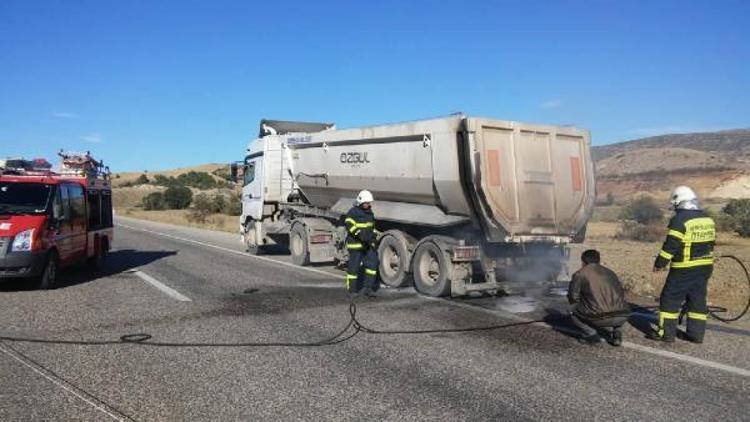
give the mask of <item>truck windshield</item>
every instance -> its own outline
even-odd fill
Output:
[[[45,212],[52,192],[51,185],[38,183],[16,183],[0,182],[0,214],[39,214]]]

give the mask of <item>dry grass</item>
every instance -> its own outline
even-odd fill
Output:
[[[617,223],[595,222],[589,224],[585,246],[601,251],[603,263],[617,273],[628,291],[637,295],[658,297],[667,273],[652,273],[653,262],[661,247],[661,242],[639,242],[613,239],[619,226]],[[708,300],[712,304],[737,309],[745,304],[749,293],[747,282],[741,269],[734,261],[723,259],[716,264],[714,274],[709,284]],[[750,262],[750,239],[743,239],[731,233],[719,233],[717,243],[717,255],[734,255],[746,263]]]
[[[116,208],[117,214],[127,217],[159,222],[178,225],[221,231],[234,233],[238,233],[239,227],[239,217],[220,214],[213,214],[208,216],[205,224],[192,222],[187,219],[188,210],[177,210],[147,211],[137,208]]]

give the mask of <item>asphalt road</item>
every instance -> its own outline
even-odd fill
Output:
[[[543,296],[524,302],[494,298],[448,300],[423,298],[410,289],[382,291],[381,298],[359,302],[358,317],[367,326],[387,330],[437,329],[503,324],[546,318],[551,321],[490,331],[409,335],[378,335],[362,333],[341,344],[318,347],[160,347],[141,344],[86,345],[0,341],[0,420],[571,420],[747,420],[750,413],[750,330],[747,323],[711,326],[703,347],[681,342],[671,345],[653,344],[642,338],[643,318],[634,318],[626,333],[626,347],[579,346],[565,322],[554,320],[566,311],[561,297]],[[80,341],[117,341],[123,334],[148,333],[154,337],[149,341],[185,343],[314,342],[340,331],[348,321],[348,301],[342,289],[341,274],[331,267],[296,268],[285,255],[253,257],[243,254],[237,236],[120,218],[114,248],[103,274],[92,278],[83,269],[63,273],[64,286],[50,291],[30,291],[18,282],[0,285],[1,336]]]

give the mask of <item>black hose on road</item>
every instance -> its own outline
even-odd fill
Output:
[[[138,333],[123,335],[118,340],[86,341],[0,336],[0,341],[34,343],[66,345],[82,345],[86,346],[119,345],[128,344],[157,347],[247,347],[282,347],[297,348],[331,346],[343,343],[350,340],[361,333],[376,335],[416,334],[457,333],[467,332],[488,331],[521,326],[550,321],[550,319],[543,319],[486,326],[459,328],[419,330],[380,330],[371,328],[364,325],[357,319],[357,305],[351,298],[348,307],[349,319],[344,328],[331,336],[317,341],[303,342],[167,342],[149,341],[154,337],[146,333]]]
[[[92,346],[129,344],[156,347],[288,347],[292,348],[317,347],[337,345],[350,340],[361,333],[376,335],[406,335],[452,333],[463,333],[496,330],[552,321],[548,318],[544,319],[485,326],[443,329],[407,330],[381,330],[368,327],[361,323],[357,317],[357,305],[351,297],[348,308],[349,314],[349,319],[343,329],[331,336],[317,341],[299,342],[166,342],[149,341],[154,337],[146,333],[138,333],[123,335],[117,340],[86,341],[0,336],[0,341],[68,345],[88,345]],[[728,308],[713,306],[708,307],[708,312],[713,318],[726,323],[734,322],[744,317],[750,308],[750,295],[742,313],[732,317],[726,317],[719,315],[728,312]],[[744,272],[750,290],[750,273],[744,263],[734,255],[723,255],[718,258],[728,258],[738,263]],[[564,315],[554,319],[565,319]],[[646,307],[645,309],[654,309],[654,307]]]

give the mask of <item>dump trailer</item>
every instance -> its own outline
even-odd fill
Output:
[[[582,243],[595,200],[594,168],[590,154],[588,132],[574,127],[541,125],[459,115],[401,123],[338,130],[333,124],[261,120],[259,137],[248,144],[244,160],[233,165],[232,174],[241,175],[243,211],[240,220],[241,238],[251,253],[261,253],[268,245],[287,244],[294,262],[300,265],[327,262],[346,263],[344,217],[361,189],[371,190],[375,198],[373,205],[378,231],[379,277],[384,284],[397,288],[413,283],[420,293],[432,296],[462,296],[474,291],[495,292],[518,284],[560,280],[569,276],[568,260],[571,243]]]

